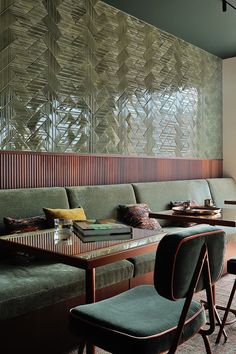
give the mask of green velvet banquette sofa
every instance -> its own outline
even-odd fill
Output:
[[[7,260],[1,250],[2,259],[0,265],[0,313],[1,349],[4,354],[19,352],[24,353],[65,353],[75,345],[77,341],[69,331],[67,327],[68,313],[70,308],[84,301],[85,283],[84,270],[59,263],[52,263],[39,259],[25,262],[15,258]],[[216,178],[214,179],[205,179],[109,185],[62,187],[41,188],[6,190],[0,190],[0,235],[6,234],[3,218],[7,216],[14,218],[28,217],[42,215],[43,208],[74,208],[79,206],[83,207],[88,218],[117,218],[118,205],[124,204],[147,203],[150,209],[154,211],[169,209],[170,201],[181,200],[193,200],[200,204],[207,198],[211,198],[218,207],[234,207],[229,205],[224,205],[224,199],[236,198],[236,182],[231,178]],[[125,290],[138,284],[151,282],[155,256],[154,252],[97,268],[96,278],[97,298],[101,299]],[[227,234],[227,244],[226,259],[236,252],[236,229],[232,227],[222,227]],[[178,225],[159,220],[164,232],[168,233],[184,227]]]

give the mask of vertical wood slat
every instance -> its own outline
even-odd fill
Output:
[[[106,155],[55,153],[44,153],[12,151],[0,151],[0,189],[19,188],[84,185],[108,184],[138,182],[204,178],[222,177],[222,160],[211,159],[170,158],[126,156],[116,155]]]

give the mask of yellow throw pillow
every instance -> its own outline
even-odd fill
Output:
[[[83,208],[81,207],[77,208],[69,209],[59,209],[43,208],[43,210],[48,221],[51,227],[53,227],[54,222],[53,221],[58,218],[58,219],[81,220],[86,220],[86,216]]]

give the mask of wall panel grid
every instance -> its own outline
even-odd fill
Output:
[[[20,150],[54,152],[100,153],[132,155],[197,157],[202,158],[222,158],[221,60],[214,56],[177,38],[132,17],[100,1],[92,0],[13,0],[1,2],[0,13],[0,150]]]

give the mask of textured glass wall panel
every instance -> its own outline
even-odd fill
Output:
[[[100,1],[76,0],[16,0],[2,3],[0,17],[0,148],[4,150],[21,150],[42,151],[108,153],[211,158],[222,158],[221,60],[177,38],[138,20]]]

